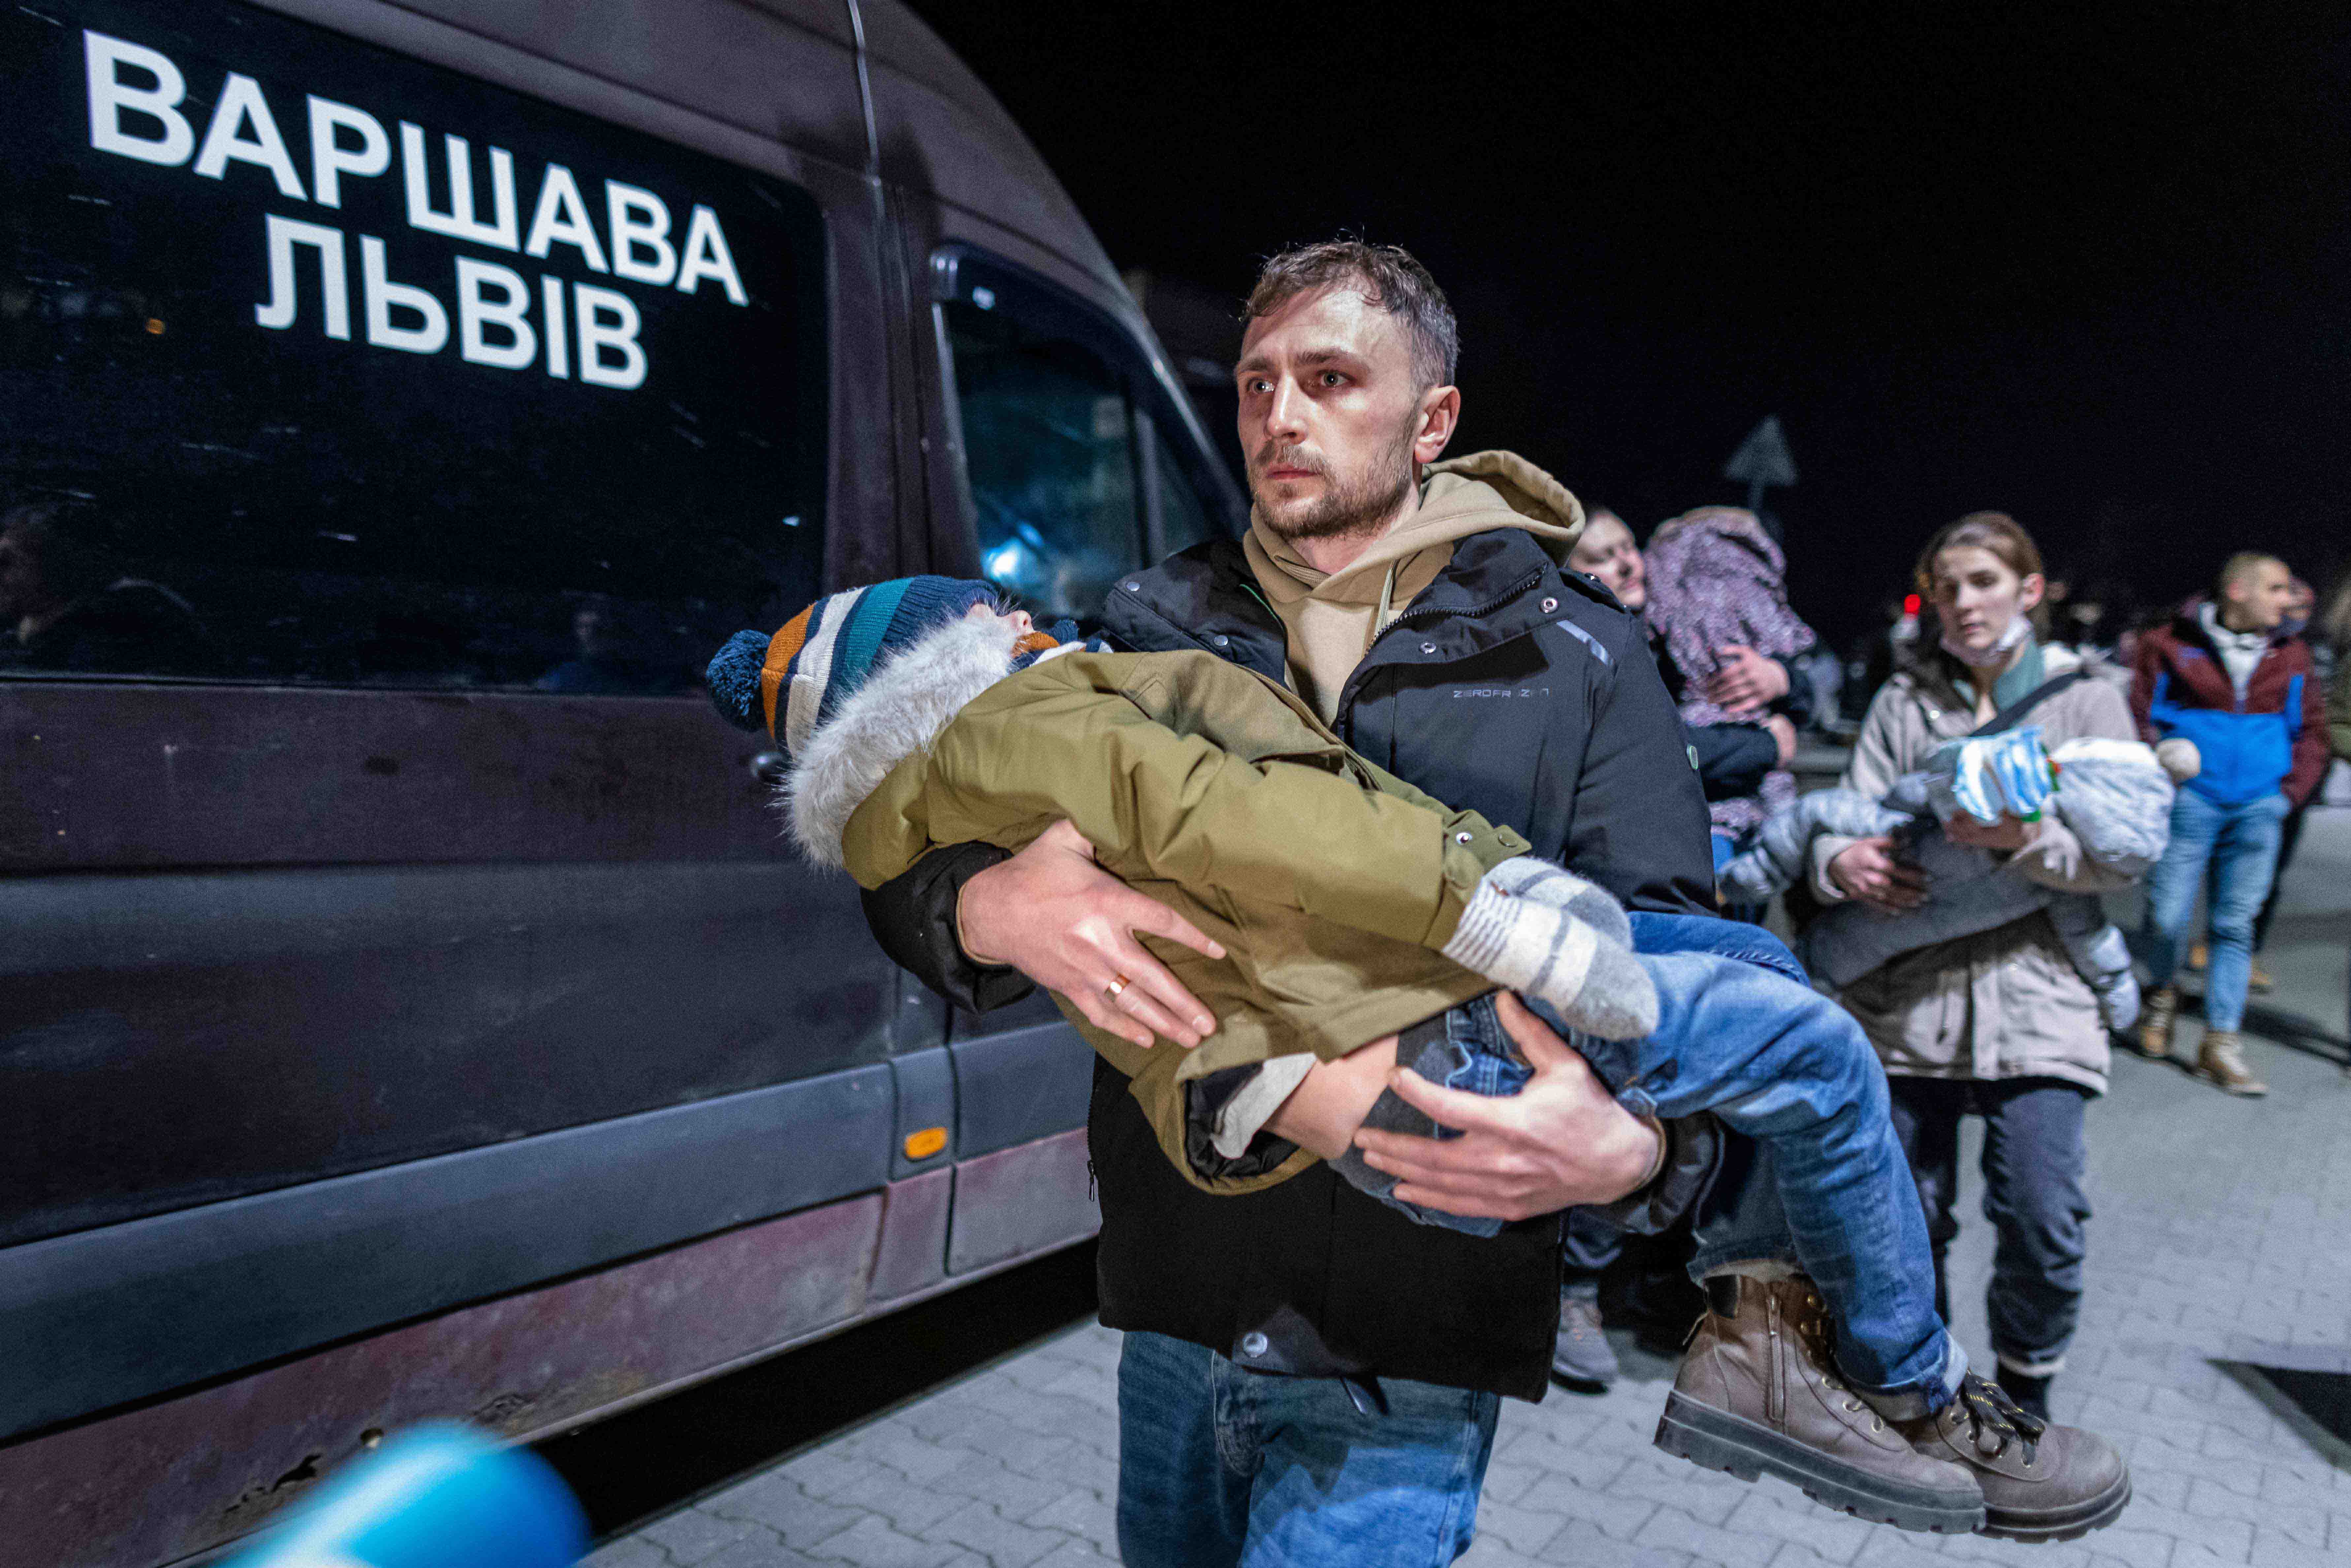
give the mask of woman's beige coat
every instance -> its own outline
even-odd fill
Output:
[[[1845,987],[1837,997],[1867,1032],[1890,1075],[1947,1079],[2059,1078],[2104,1093],[2110,1060],[2109,1043],[2092,992],[2071,964],[2044,913],[2036,913],[1990,931],[1903,955]],[[1919,769],[1939,745],[1970,733],[1979,723],[1971,705],[1932,666],[1896,674],[1874,698],[1843,784],[1873,798],[1884,794],[1902,774]],[[2046,700],[2031,716],[2051,747],[2080,737],[2137,739],[2125,694],[2101,665],[2087,678]],[[2032,842],[2016,852],[2020,872],[2034,882],[2069,892],[2105,892],[2127,885],[2132,877],[2098,863],[2053,813],[2043,817]],[[1831,903],[1845,896],[1826,875],[1827,862],[1855,840],[1824,836],[1813,843],[1813,891]],[[2078,655],[2054,646],[2042,650],[2050,679],[2082,666]]]

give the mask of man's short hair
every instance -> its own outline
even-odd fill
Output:
[[[2246,580],[2261,568],[2274,564],[2283,569],[2284,564],[2279,558],[2264,552],[2242,551],[2231,556],[2221,568],[2215,580],[2214,596],[2218,599],[2226,599],[2229,589]]]
[[[1423,265],[1403,248],[1345,238],[1290,248],[1267,259],[1246,305],[1246,317],[1251,321],[1270,315],[1300,295],[1338,285],[1353,287],[1366,302],[1397,319],[1408,331],[1414,373],[1420,390],[1452,383],[1458,361],[1458,326],[1447,297]]]

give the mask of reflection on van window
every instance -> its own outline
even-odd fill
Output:
[[[951,351],[982,571],[1040,613],[1094,617],[1116,577],[1141,565],[1141,531],[1133,418],[1120,378],[1092,350],[1072,340],[1024,327],[1009,310],[956,301],[942,305]]]
[[[0,513],[0,668],[68,673],[210,674],[216,673],[215,653],[193,609],[175,592],[161,584],[125,574],[122,559],[96,508],[82,501],[66,500],[19,505]]]
[[[59,0],[0,17],[0,674],[98,674],[595,695],[690,693],[710,650],[740,625],[778,618],[820,590],[827,415],[823,229],[812,198],[774,179],[230,0]]]

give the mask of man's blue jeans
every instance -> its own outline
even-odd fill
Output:
[[[2254,924],[2274,878],[2283,822],[2290,805],[2281,793],[2234,805],[2218,805],[2188,788],[2174,797],[2168,847],[2148,878],[2143,947],[2154,986],[2171,985],[2208,864],[2211,874],[2209,922],[2209,958],[2203,1010],[2208,1030],[2234,1033],[2241,1024],[2249,985]]]
[[[1468,1548],[1499,1412],[1499,1396],[1395,1378],[1379,1379],[1386,1414],[1359,1412],[1339,1379],[1283,1376],[1240,1366],[1206,1347],[1156,1333],[1131,1332],[1124,1338],[1119,1370],[1120,1458],[1117,1527],[1122,1558],[1132,1568],[1438,1568]]]

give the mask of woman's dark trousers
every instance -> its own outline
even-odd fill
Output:
[[[2089,1206],[2083,1188],[2086,1164],[2084,1115],[2090,1092],[2065,1081],[2042,1077],[1991,1082],[1935,1080],[1899,1076],[1891,1078],[1893,1124],[1907,1155],[1925,1213],[1935,1265],[1938,1312],[1950,1321],[1946,1269],[1947,1248],[1960,1228],[1957,1213],[1960,1120],[1970,1113],[1982,1116],[1986,1127],[1981,1168],[1986,1186],[1983,1211],[1997,1231],[1988,1308],[1993,1347],[2006,1371],[2037,1378],[2059,1371],[2078,1322]]]

